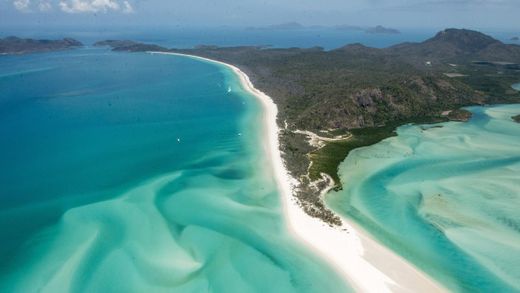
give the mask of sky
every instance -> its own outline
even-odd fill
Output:
[[[201,26],[234,26],[238,27],[259,26],[290,22],[298,22],[305,25],[346,25],[369,26],[381,25],[397,28],[440,28],[453,27],[478,29],[483,28],[519,30],[520,26],[520,0],[300,0],[0,0],[0,31],[2,26],[91,26],[95,27],[112,26],[182,26],[186,27]]]

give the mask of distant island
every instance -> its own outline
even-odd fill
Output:
[[[512,117],[512,118],[515,122],[520,123],[520,114],[518,115]]]
[[[0,39],[0,54],[23,54],[39,52],[43,52],[61,50],[82,47],[83,45],[82,43],[74,39],[69,38],[65,38],[60,40],[45,40],[25,39],[12,36]]]
[[[128,51],[132,52],[143,51],[161,51],[165,48],[155,45],[150,45],[132,41],[128,40],[104,40],[106,41],[101,41],[94,43],[95,48],[96,47],[109,46],[113,48],[114,51]]]
[[[371,34],[398,34],[402,33],[399,30],[391,28],[387,28],[381,25],[378,25],[374,27],[367,27],[352,25],[339,25],[331,27],[314,25],[316,26],[306,26],[301,24],[297,22],[290,22],[286,23],[279,24],[262,27],[250,27],[246,29],[251,30],[301,30],[308,29],[327,28],[334,29],[342,31],[359,31]]]
[[[400,34],[400,31],[396,29],[391,28],[387,28],[380,25],[377,26],[373,28],[368,28],[364,31],[371,34]]]
[[[273,98],[279,109],[278,124],[282,130],[280,139],[283,156],[291,175],[301,183],[295,195],[305,212],[332,225],[339,224],[340,220],[323,203],[321,193],[331,186],[342,188],[337,172],[338,166],[352,149],[376,143],[385,138],[395,135],[394,128],[407,123],[428,123],[452,120],[464,121],[470,118],[470,112],[458,109],[464,106],[503,103],[520,103],[520,93],[510,87],[520,79],[520,46],[505,44],[480,32],[462,29],[445,29],[422,43],[405,43],[382,49],[372,48],[359,44],[352,44],[327,52],[320,48],[300,48],[280,49],[256,47],[227,47],[203,46],[192,49],[168,49],[153,45],[112,41],[99,44],[111,45],[113,50],[137,52],[149,51],[150,46],[156,51],[181,53],[204,57],[235,65],[248,74],[256,87]]]
[[[513,37],[509,40],[514,41],[519,41],[520,39],[520,37]]]
[[[374,27],[365,27],[349,25],[340,25],[334,27],[335,29],[343,31],[362,31],[366,33],[373,34],[398,34],[402,33],[399,30],[391,28],[387,28],[383,26],[379,25],[378,25]]]

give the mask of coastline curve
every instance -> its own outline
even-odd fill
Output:
[[[248,76],[237,67],[220,61],[193,55],[170,52],[159,52],[149,51],[148,54],[156,54],[182,56],[225,66],[234,72],[238,77],[243,88],[257,98],[262,103],[264,125],[263,136],[265,137],[263,146],[265,153],[271,160],[272,168],[281,198],[284,214],[289,231],[299,240],[314,252],[328,262],[356,291],[371,292],[447,292],[448,290],[404,259],[378,242],[358,225],[349,219],[341,218],[342,223],[341,227],[332,227],[318,219],[308,216],[298,205],[293,196],[293,188],[297,185],[297,181],[289,175],[282,159],[279,144],[279,128],[276,121],[278,112],[277,106],[268,95],[255,88]]]

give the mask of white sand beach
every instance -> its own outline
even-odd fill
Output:
[[[296,181],[289,174],[286,169],[280,153],[278,135],[279,129],[276,121],[278,110],[272,99],[264,93],[256,89],[251,82],[248,76],[235,66],[218,61],[191,55],[165,52],[148,52],[153,54],[180,55],[225,65],[234,71],[239,77],[244,88],[257,97],[263,105],[265,126],[264,131],[264,147],[267,154],[271,159],[273,169],[282,199],[288,228],[293,234],[311,249],[329,262],[346,280],[358,292],[443,292],[447,291],[443,286],[433,280],[404,259],[376,241],[355,223],[347,219],[342,219],[344,225],[340,228],[333,228],[318,219],[308,216],[297,204],[292,191]]]

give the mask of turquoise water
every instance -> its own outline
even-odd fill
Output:
[[[520,125],[510,118],[520,113],[520,105],[502,105],[490,107],[474,107],[468,108],[475,114],[468,123],[451,122],[432,125],[408,125],[398,128],[398,136],[387,139],[377,144],[353,151],[340,166],[341,179],[344,185],[344,190],[329,195],[328,202],[335,210],[357,221],[376,237],[454,291],[469,292],[520,292]]]
[[[279,196],[261,145],[261,108],[256,99],[242,90],[235,75],[224,67],[183,57],[140,54],[113,53],[103,50],[86,49],[56,53],[0,57],[0,187],[0,292],[344,292],[349,290],[344,283],[328,266],[289,236],[283,220]]]

